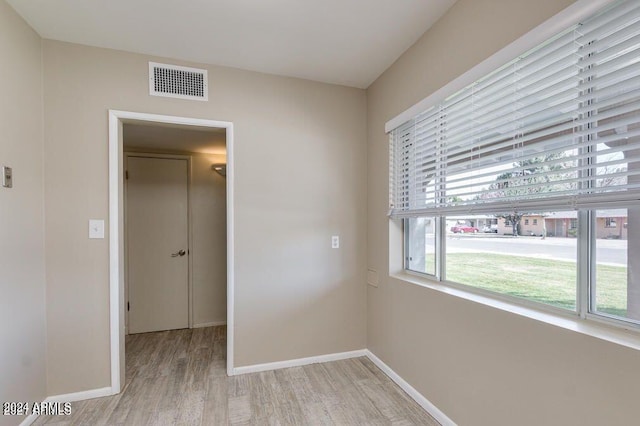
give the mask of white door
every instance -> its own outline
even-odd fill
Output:
[[[128,282],[129,301],[129,333],[139,333],[184,328],[188,327],[188,169],[187,159],[128,157],[127,168],[128,172],[126,210]]]

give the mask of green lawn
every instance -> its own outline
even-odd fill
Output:
[[[447,253],[446,268],[447,280],[497,292],[574,310],[576,301],[576,264],[571,262],[517,256],[481,253]],[[599,311],[623,317],[626,317],[626,297],[627,269],[623,267],[599,265],[597,269],[597,298]]]

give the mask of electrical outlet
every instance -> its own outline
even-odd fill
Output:
[[[339,248],[339,236],[332,236],[331,239],[331,245],[333,249]]]

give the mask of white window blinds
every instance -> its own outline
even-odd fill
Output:
[[[391,132],[390,166],[391,216],[396,218],[459,213],[481,213],[531,210],[542,207],[549,209],[575,209],[625,203],[640,200],[640,1],[618,1],[599,13],[560,34],[450,97]]]

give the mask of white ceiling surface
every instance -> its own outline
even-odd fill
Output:
[[[125,123],[123,127],[123,143],[125,148],[146,149],[154,151],[174,151],[226,155],[226,136],[225,129],[210,128],[190,126],[169,125],[158,123],[151,124]]]
[[[452,6],[455,0],[175,0],[7,0],[43,38],[238,68],[363,88],[367,87]]]

